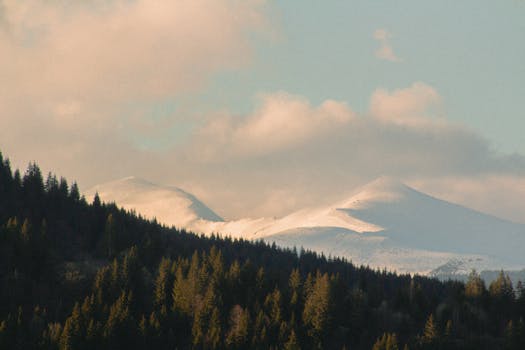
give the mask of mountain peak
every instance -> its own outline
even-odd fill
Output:
[[[409,187],[399,180],[395,178],[387,176],[382,176],[358,188],[350,198],[340,203],[339,207],[356,209],[364,205],[375,202],[397,202],[404,198],[411,193],[416,193],[417,191]]]
[[[408,191],[416,191],[401,181],[397,178],[389,176],[381,176],[370,182],[364,185],[359,188],[358,192],[362,192],[364,191],[368,192],[389,193],[404,193]]]
[[[103,201],[113,201],[124,208],[129,210],[133,209],[149,218],[155,217],[165,224],[172,225],[179,227],[185,227],[191,223],[200,220],[205,220],[215,222],[224,220],[193,195],[177,187],[158,185],[135,176],[130,176],[92,187],[85,193],[87,197],[92,197],[97,192]]]
[[[129,184],[139,186],[146,186],[157,187],[159,186],[149,181],[139,177],[135,176],[128,176],[126,177],[109,182],[106,184],[112,184],[116,185]]]

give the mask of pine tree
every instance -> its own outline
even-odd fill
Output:
[[[101,202],[98,192],[96,192],[94,197],[93,200],[92,204],[96,209],[97,207],[97,209],[101,207]]]
[[[213,307],[208,327],[208,331],[206,335],[206,341],[210,348],[214,349],[218,348],[221,341],[221,337],[222,333],[220,315],[219,309],[217,307]]]
[[[80,199],[80,192],[78,186],[76,182],[74,182],[71,187],[70,191],[69,196],[73,201],[78,202]]]
[[[69,191],[69,187],[66,179],[62,177],[61,176],[59,183],[59,191],[61,195],[61,198],[67,198]]]
[[[469,275],[467,282],[465,285],[465,295],[470,298],[479,298],[484,294],[486,290],[484,281],[482,280],[480,276],[476,271],[477,270],[472,270],[472,271]]]
[[[41,198],[44,193],[44,183],[42,174],[40,169],[36,163],[30,163],[23,178],[22,183],[23,188],[27,199],[29,200],[31,204],[37,207],[39,203],[37,201]]]
[[[253,329],[253,335],[251,344],[252,348],[260,348],[264,349],[267,348],[267,335],[268,317],[264,313],[264,312],[261,308],[257,314],[257,315]]]
[[[324,334],[327,331],[330,319],[331,295],[330,281],[327,274],[322,275],[318,273],[312,288],[306,298],[303,314],[303,322],[308,329],[308,333],[315,341],[318,347],[322,347],[321,344]]]
[[[57,348],[60,344],[62,333],[62,327],[60,323],[53,322],[48,324],[46,329],[43,333],[43,343],[49,347],[47,348]]]
[[[299,345],[297,337],[295,331],[292,329],[290,333],[290,335],[287,342],[284,345],[284,349],[287,350],[299,350],[301,349]]]
[[[172,290],[173,311],[185,315],[190,315],[192,312],[194,295],[188,279],[184,276],[181,265],[176,269],[174,284]]]
[[[28,218],[26,218],[23,223],[20,233],[21,233],[21,238],[23,242],[28,243],[31,241],[32,235],[32,228]]]
[[[373,346],[372,350],[397,350],[399,349],[398,345],[397,336],[395,333],[385,333],[377,339]]]
[[[301,285],[301,277],[298,269],[293,269],[290,275],[289,281],[289,285],[291,294],[290,299],[290,304],[292,307],[292,309],[296,309],[295,308],[299,302],[299,298]]]
[[[240,305],[234,305],[230,313],[229,324],[229,330],[226,339],[226,343],[229,347],[236,348],[240,348],[244,347],[248,339],[248,330],[250,319],[248,310],[244,310]]]
[[[161,336],[161,324],[159,319],[156,313],[153,311],[150,315],[148,322],[148,331],[149,329],[152,334],[151,335],[155,338],[160,338]]]
[[[122,291],[122,292],[116,301],[111,305],[106,323],[104,326],[103,336],[108,340],[109,347],[125,348],[133,343],[134,333],[133,319],[130,311],[130,307],[132,302],[132,293],[130,292]]]
[[[73,309],[71,316],[66,320],[60,339],[60,350],[76,350],[82,342],[83,336],[82,323],[80,310],[80,306],[76,303]]]
[[[432,343],[436,341],[438,336],[438,331],[435,323],[433,314],[430,314],[425,324],[423,335],[423,341],[426,343]]]
[[[490,284],[489,289],[489,293],[494,297],[509,300],[514,300],[514,291],[513,287],[512,282],[509,276],[502,271],[500,271],[498,278]]]
[[[105,227],[105,234],[104,232],[106,251],[107,257],[113,257],[117,250],[117,236],[116,225],[115,220],[113,214],[109,214],[107,217]]]
[[[267,308],[270,318],[272,325],[280,325],[282,318],[282,300],[280,290],[276,287],[273,292],[266,297],[265,303],[265,307]]]
[[[158,275],[155,282],[155,297],[154,301],[157,308],[159,310],[164,306],[168,307],[169,290],[173,283],[171,276],[171,269],[172,263],[170,259],[163,258],[159,265],[158,271]]]
[[[55,175],[50,172],[49,172],[46,180],[45,187],[45,191],[50,194],[53,194],[58,193],[59,187],[59,183]]]

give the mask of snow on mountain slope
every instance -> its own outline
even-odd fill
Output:
[[[358,189],[353,195],[330,206],[300,210],[282,218],[248,218],[232,221],[224,221],[193,196],[177,188],[158,186],[137,178],[128,178],[95,187],[88,192],[92,195],[97,191],[104,201],[113,201],[127,209],[133,209],[148,217],[155,217],[161,222],[205,234],[218,233],[229,236],[255,240],[260,239],[288,247],[301,247],[328,255],[344,257],[356,263],[379,268],[384,267],[402,272],[435,273],[445,267],[456,266],[461,272],[474,268],[481,270],[517,270],[525,267],[525,225],[513,223],[426,195],[392,179],[380,178]]]
[[[456,254],[448,252],[409,248],[399,245],[388,237],[376,235],[365,235],[339,228],[331,227],[312,227],[308,228],[299,228],[286,231],[267,237],[267,242],[275,242],[278,246],[299,247],[332,256],[344,257],[359,265],[366,265],[376,268],[385,268],[402,273],[411,273],[428,274],[435,271],[436,267],[445,264],[450,261],[470,261],[475,268],[481,270],[496,266],[507,268],[515,268],[515,266],[496,259],[474,254]]]
[[[211,226],[197,228],[203,232],[217,232],[250,239],[261,239],[289,247],[302,247],[329,255],[346,257],[359,264],[395,269],[401,272],[414,272],[427,273],[452,261],[461,263],[462,269],[517,269],[525,267],[525,225],[516,224],[426,195],[392,179],[382,177],[360,188],[354,195],[330,207],[301,210],[280,219],[264,219],[217,223]]]
[[[125,209],[134,210],[146,217],[151,218],[156,218],[162,223],[179,227],[188,227],[198,221],[215,222],[223,221],[223,219],[216,214],[193,195],[175,187],[162,186],[156,185],[145,180],[134,177],[129,177],[96,186],[85,192],[86,197],[91,198],[98,193],[102,201],[109,202],[114,202]]]
[[[525,225],[510,222],[426,195],[396,181],[385,178],[381,178],[362,188],[360,192],[341,205],[338,210],[345,213],[353,218],[372,223],[383,228],[382,234],[394,240],[400,245],[413,248],[460,253],[481,254],[491,256],[503,257],[510,262],[525,263]]]

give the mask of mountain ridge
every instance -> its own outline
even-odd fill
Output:
[[[114,202],[129,210],[135,210],[145,216],[151,218],[156,218],[165,224],[180,227],[184,227],[198,220],[204,220],[212,222],[219,222],[224,220],[192,194],[180,188],[173,186],[163,186],[155,184],[147,180],[133,176],[129,176],[124,178],[112,181],[92,187],[85,192],[85,196],[92,197],[97,193],[102,200]],[[174,211],[180,211],[175,214]]]
[[[231,221],[217,220],[217,216],[202,215],[198,212],[191,215],[178,213],[175,206],[169,212],[169,203],[162,203],[162,198],[157,198],[153,206],[146,209],[161,221],[169,224],[176,222],[182,227],[198,232],[208,234],[218,233],[223,235],[253,240],[264,240],[288,247],[301,247],[322,253],[344,257],[356,262],[378,267],[390,267],[402,272],[428,273],[452,261],[460,261],[462,268],[493,269],[517,269],[525,267],[525,258],[521,254],[525,249],[525,225],[512,222],[425,194],[391,177],[381,177],[356,189],[349,197],[341,199],[333,205],[315,208],[306,208],[277,219],[273,218],[239,219]],[[134,178],[120,179],[137,186],[144,186],[153,192],[151,196],[158,196],[158,191],[179,189],[175,187],[162,186]],[[131,203],[121,196],[125,203],[117,203],[126,208],[135,207],[147,207],[148,203]],[[211,210],[189,193],[185,192],[186,197],[191,196],[204,207]],[[108,192],[117,198],[118,191]],[[157,211],[160,206],[164,211]],[[134,189],[128,189],[132,194]]]

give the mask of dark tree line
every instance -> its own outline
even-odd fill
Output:
[[[9,161],[0,156],[0,349],[360,349],[525,349],[525,289],[520,282],[516,287],[504,273],[487,287],[477,273],[473,272],[467,283],[445,282],[418,276],[401,275],[355,266],[342,259],[331,259],[311,252],[282,249],[260,242],[251,242],[214,236],[206,237],[163,226],[95,198],[88,203],[79,193],[78,186],[50,174],[45,178],[36,164],[31,164],[23,175],[11,171]]]

